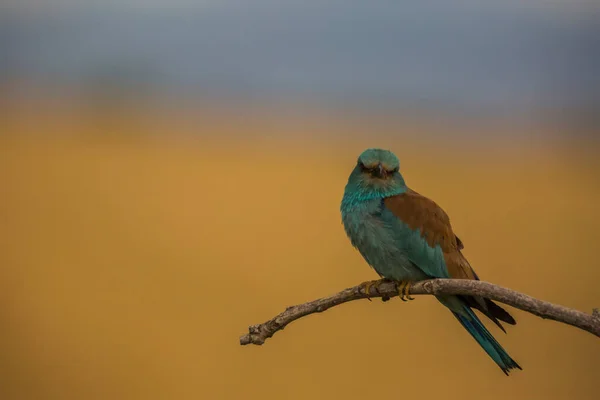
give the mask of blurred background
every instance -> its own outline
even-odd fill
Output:
[[[391,148],[398,156],[410,187],[436,200],[449,214],[471,263],[483,279],[586,312],[600,306],[597,234],[600,223],[600,142],[600,4],[595,0],[467,1],[322,1],[228,0],[114,1],[4,0],[0,8],[0,399],[356,399],[374,396],[443,396],[449,399],[596,399],[600,374],[599,339],[576,329],[511,309],[519,324],[505,335],[492,325],[489,329],[524,368],[507,378],[435,299],[421,295],[412,303],[356,301],[294,323],[261,347],[238,345],[248,326],[266,320],[290,305],[311,300],[376,277],[345,237],[338,210],[344,186],[358,154],[367,147]]]

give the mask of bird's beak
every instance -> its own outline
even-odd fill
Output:
[[[384,177],[386,172],[384,168],[380,162],[377,167],[377,173],[378,177]]]

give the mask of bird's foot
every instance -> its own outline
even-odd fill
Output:
[[[410,288],[412,287],[413,283],[414,282],[407,282],[404,289],[405,291],[406,298],[409,300],[414,300],[414,297],[410,296],[409,291],[410,293]]]
[[[395,283],[398,291],[398,294],[401,300],[404,301],[410,300],[414,300],[414,299],[409,293],[410,287],[412,286],[412,282],[408,281],[400,281]]]
[[[369,301],[372,301],[370,295],[370,291],[373,286],[378,293],[379,291],[379,285],[385,281],[385,279],[381,279],[379,280],[368,281],[363,283],[364,287],[364,291]]]
[[[372,301],[370,295],[370,291],[371,287],[376,285],[378,281],[368,281],[363,283],[364,287],[364,291],[367,297],[367,300]]]

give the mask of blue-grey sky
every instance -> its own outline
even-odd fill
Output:
[[[169,1],[115,0],[62,1],[58,0],[7,0],[0,7],[0,74],[6,79],[24,77],[39,81],[74,83],[104,82],[110,77],[153,84],[172,92],[198,95],[217,92],[265,97],[280,96],[329,100],[344,99],[464,108],[515,109],[600,102],[600,2],[596,0],[507,0],[500,2],[465,0],[430,1],[284,0],[173,0]]]

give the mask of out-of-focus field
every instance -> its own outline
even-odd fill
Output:
[[[392,148],[398,155],[408,185],[437,201],[450,214],[456,232],[466,244],[465,254],[482,278],[548,300],[589,312],[600,305],[600,256],[600,193],[598,149],[588,145],[537,140],[505,141],[454,139],[449,136],[417,135],[411,126],[357,124],[340,121],[273,122],[269,119],[197,115],[189,125],[177,119],[75,117],[65,112],[13,114],[2,118],[0,146],[0,399],[360,399],[373,398],[522,399],[597,399],[600,374],[600,345],[598,338],[577,329],[512,310],[519,324],[505,335],[492,325],[489,329],[524,368],[507,379],[436,299],[422,296],[412,303],[357,301],[294,323],[260,347],[241,347],[237,341],[250,324],[262,322],[289,305],[310,300],[376,277],[346,239],[339,217],[339,203],[348,174],[361,150],[371,146]]]

